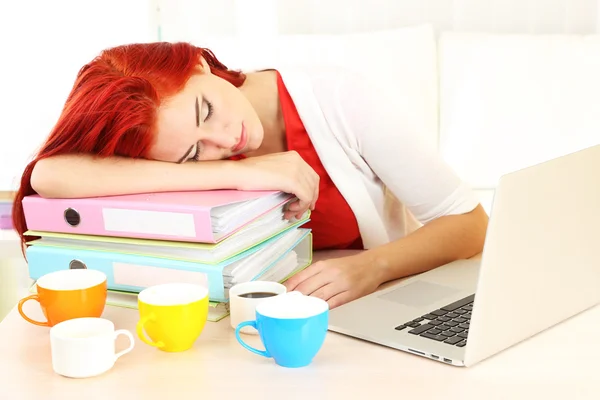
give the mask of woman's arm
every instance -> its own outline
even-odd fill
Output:
[[[289,291],[296,290],[328,301],[331,309],[373,292],[383,283],[400,278],[424,272],[455,260],[469,258],[481,252],[485,236],[488,218],[480,204],[473,211],[458,215],[449,215],[438,218],[401,239],[368,250],[345,256],[318,261],[284,283]]]
[[[319,177],[309,165],[295,152],[287,152],[233,161],[228,160],[193,162],[179,164],[141,159],[114,157],[103,158],[91,155],[77,154],[55,156],[40,160],[35,166],[31,178],[32,187],[41,197],[54,198],[72,198],[173,191],[212,190],[217,189],[258,190],[278,190],[295,195],[299,200],[289,205],[286,217],[294,216],[299,217],[308,209],[314,209],[318,195]]]
[[[118,157],[101,158],[92,155],[75,154],[56,156],[39,160],[33,171],[31,181],[33,189],[44,198],[69,198],[103,196],[153,192],[222,189],[236,189],[236,171],[240,167],[234,162],[218,161],[178,164],[149,160]]]
[[[473,211],[462,214],[442,216],[427,224],[403,238],[385,245],[380,246],[360,254],[360,262],[372,266],[374,275],[378,277],[376,281],[377,285],[399,278],[420,273],[457,260],[470,258],[482,252],[487,229],[488,217],[482,206],[478,205]]]

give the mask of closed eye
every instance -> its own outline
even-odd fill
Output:
[[[204,104],[206,104],[206,108],[207,112],[206,113],[206,117],[204,118],[204,122],[206,122],[213,114],[213,106],[211,102],[205,99],[204,100]]]
[[[196,126],[199,127],[200,123],[201,114],[206,114],[202,121],[205,122],[213,115],[214,108],[211,102],[203,98],[202,101],[202,107],[200,107],[200,102],[197,95],[196,97],[194,106],[195,110],[195,118]],[[198,161],[202,152],[202,145],[201,141],[199,141],[191,147],[186,156],[185,156],[178,162],[182,162],[188,159],[192,159]]]
[[[202,143],[200,140],[195,146],[194,157],[193,155],[193,160],[198,161],[200,161],[200,156],[202,153]]]

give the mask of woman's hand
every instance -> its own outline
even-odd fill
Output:
[[[244,168],[243,179],[238,188],[240,190],[278,190],[295,195],[299,199],[291,204],[285,214],[286,219],[293,217],[300,218],[309,209],[314,210],[319,192],[319,176],[301,157],[297,152],[293,151],[246,158],[237,162],[249,168]]]
[[[316,262],[299,273],[293,276],[284,283],[288,291],[298,291],[304,294],[320,298],[328,302],[331,309],[374,292],[383,282],[382,277],[376,268],[372,268],[363,261],[361,254],[331,259]]]

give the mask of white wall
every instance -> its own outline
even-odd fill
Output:
[[[163,38],[167,40],[200,40],[203,36],[226,35],[263,35],[267,32],[284,34],[327,33],[342,33],[392,28],[428,22],[440,30],[527,33],[595,33],[599,24],[598,0],[251,0],[221,0],[217,2],[204,0],[159,0]],[[258,33],[250,32],[247,27],[258,29]]]
[[[3,41],[0,72],[0,190],[16,189],[16,180],[26,163],[48,133],[59,114],[65,98],[80,67],[103,48],[134,41],[173,40],[197,41],[216,36],[235,36],[253,40],[284,34],[337,33],[377,30],[430,22],[439,30],[529,33],[596,33],[600,25],[599,0],[218,0],[117,0],[91,1],[63,0],[8,0],[0,6],[0,36]]]
[[[68,0],[13,0],[3,2],[0,6],[0,37],[2,41],[0,68],[0,191],[14,189],[16,185],[16,178],[49,132],[60,113],[64,101],[70,90],[79,69],[102,49],[127,42],[156,40],[156,21],[153,17],[152,8],[155,4],[146,0],[114,0],[92,1]]]

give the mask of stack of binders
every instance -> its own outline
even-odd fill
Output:
[[[147,287],[163,283],[180,282],[199,283],[208,287],[211,306],[208,320],[217,321],[228,314],[229,288],[236,284],[253,280],[284,281],[312,263],[312,236],[310,230],[301,227],[309,220],[309,212],[299,220],[288,221],[283,218],[285,206],[295,198],[291,195],[274,191],[254,191],[214,190],[216,191],[158,193],[74,199],[45,199],[35,195],[23,198],[23,206],[28,230],[25,235],[37,238],[27,242],[26,253],[30,278],[34,280],[55,270],[83,268],[100,270],[107,275],[109,291],[108,304],[136,308],[137,294]]]

